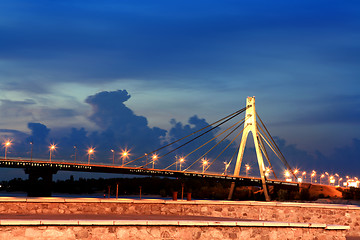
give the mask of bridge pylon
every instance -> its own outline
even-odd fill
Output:
[[[256,118],[255,101],[255,97],[247,97],[246,102],[246,107],[245,120],[244,127],[238,153],[234,172],[234,176],[239,176],[243,157],[247,138],[250,132],[252,133],[255,148],[261,177],[262,185],[266,201],[270,201],[270,198],[266,184],[265,169],[262,152],[260,148],[262,143],[260,141],[260,137],[258,133],[258,130]],[[235,182],[232,182],[228,198],[230,200],[232,197],[235,186]]]

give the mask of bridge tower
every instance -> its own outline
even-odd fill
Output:
[[[246,102],[246,107],[245,120],[243,132],[238,154],[235,168],[234,172],[234,176],[239,176],[247,138],[250,132],[252,133],[255,148],[261,177],[262,185],[266,201],[270,201],[270,199],[266,183],[265,172],[263,157],[260,147],[261,142],[259,137],[257,124],[256,118],[255,101],[255,97],[247,97]],[[232,197],[235,186],[235,182],[233,182],[230,189],[229,196],[229,201]]]

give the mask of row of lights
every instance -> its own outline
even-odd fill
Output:
[[[49,159],[50,163],[52,161],[53,153],[56,149],[57,148],[56,144],[50,144],[49,147]],[[130,154],[128,150],[124,150],[121,152],[122,164],[123,165],[125,164],[124,160],[130,156]],[[91,147],[87,149],[88,160],[88,164],[89,164],[93,154],[95,153],[95,148]],[[182,156],[181,158],[177,159],[176,162],[176,169],[177,171],[177,166],[179,163],[179,168],[180,172],[182,170],[182,166],[185,160]],[[3,143],[3,144],[5,148],[5,160],[7,157],[7,151],[10,146],[11,146],[12,142],[8,140]],[[152,168],[155,168],[155,164],[156,162],[159,158],[157,154],[153,154],[151,157],[152,161]],[[208,164],[208,160],[204,158],[202,160],[202,173],[204,173],[206,169],[205,168]],[[113,149],[109,150],[113,153],[112,158],[113,166],[115,163],[115,151],[116,150]],[[76,163],[77,153],[77,148],[78,147],[74,146],[75,154],[75,161]],[[34,142],[30,142],[31,146],[31,159],[32,161],[33,143]],[[148,154],[145,153],[146,159],[146,165],[148,165]],[[228,163],[227,168],[229,165]]]
[[[336,173],[332,175],[327,172],[323,172],[325,173],[320,174],[319,180],[319,184],[324,184],[323,180],[327,175],[328,179],[328,185],[332,185],[335,186],[336,182],[336,177],[337,179],[337,186],[340,186],[342,181],[344,180],[343,178],[339,176],[340,175]],[[346,176],[346,182],[343,183],[343,187],[344,186],[348,187],[349,185],[352,186],[358,187],[360,183],[360,181],[355,176],[353,179],[348,176]],[[314,170],[313,170],[310,175],[310,183],[314,183],[313,182],[317,183],[316,177],[318,173]],[[286,182],[287,181],[293,181],[289,170],[285,170],[284,174]],[[301,177],[298,177],[297,182],[303,182],[306,178],[307,174],[306,170],[301,173]],[[295,175],[299,173],[299,169],[295,169],[293,173],[295,174]]]
[[[329,181],[329,185],[333,184],[334,186],[336,181],[335,177],[339,178],[338,179],[338,186],[340,186],[340,182],[344,180],[338,174],[330,175],[326,172],[320,175],[320,179],[319,180],[321,185],[321,180],[327,176]],[[359,186],[360,182],[356,176],[353,180],[348,176],[346,176],[347,181],[343,184],[346,186],[353,185],[357,187]],[[7,159],[7,150],[11,145],[13,141],[7,140],[3,143],[5,151],[4,159]],[[88,164],[90,164],[91,157],[95,152],[95,148],[91,147],[87,149],[88,159]],[[49,147],[49,153],[50,151],[49,159],[50,163],[52,160],[52,154],[56,149],[56,145],[52,143]],[[125,159],[130,155],[128,150],[123,150],[121,154],[122,161],[122,165],[126,164],[124,163]],[[291,174],[289,170],[284,170],[284,176],[286,181],[293,181]],[[208,164],[208,160],[204,158],[202,160],[202,173],[205,173],[205,168]],[[307,172],[303,171],[301,175],[297,180],[299,182],[303,182],[306,178]],[[317,171],[313,170],[310,175],[311,179],[311,183],[313,183],[313,179],[317,183],[316,177]],[[176,161],[176,169],[179,161],[179,168],[181,172],[182,164],[185,160],[183,157]],[[152,167],[154,170],[156,160],[158,160],[158,155],[154,154],[152,157]],[[248,177],[248,174],[251,168],[249,164],[245,164],[246,177]],[[224,162],[225,168],[224,174],[227,175],[227,170],[230,164],[231,163]],[[265,176],[268,177],[271,171],[268,167],[265,170]],[[115,163],[115,150],[111,149],[111,151],[113,154],[113,166]],[[75,163],[76,161],[77,147],[74,145],[75,153]],[[32,152],[33,144],[34,143],[30,142],[31,146],[31,161],[32,159]],[[299,173],[299,169],[295,169],[293,173],[296,174],[295,175]],[[147,164],[147,153],[146,156],[146,166]]]
[[[12,141],[8,140],[6,140],[3,144],[5,151],[4,159],[7,159],[7,152],[9,147],[11,147],[12,143]],[[52,159],[53,153],[56,149],[56,144],[50,144],[49,147],[49,160],[51,163]],[[88,164],[90,164],[90,161],[92,156],[95,152],[95,148],[91,147],[87,149],[88,159]],[[122,160],[122,165],[124,165],[124,160],[130,155],[128,150],[123,150],[121,154]],[[115,164],[115,152],[112,148],[111,151],[112,153],[113,151],[113,164]],[[33,143],[34,142],[30,142],[31,148],[31,159],[32,161]],[[76,163],[77,152],[77,148],[78,147],[74,146],[75,154],[75,161]]]

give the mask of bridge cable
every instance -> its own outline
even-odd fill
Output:
[[[278,179],[273,168],[267,153],[262,137],[260,137],[262,136],[258,137],[258,141],[260,146],[260,148],[263,153],[263,154],[268,162],[270,169],[272,172],[276,180],[277,179]]]
[[[209,165],[205,170],[206,171],[222,154],[239,136],[243,131],[245,129],[242,129],[233,139],[220,153]],[[245,121],[243,122],[234,129],[229,135],[240,127]]]
[[[149,153],[150,154],[154,153],[161,150],[162,149],[178,142],[199,132],[205,129],[222,121],[230,117],[231,117],[230,119],[226,120],[226,122],[234,117],[240,114],[246,110],[246,107],[245,107],[219,120],[203,128],[192,133],[177,140],[170,143],[155,150]],[[128,162],[125,164],[123,165],[126,165],[140,159],[148,155],[146,154]],[[199,137],[216,128],[224,123],[226,123],[224,122],[212,128],[206,132],[201,135],[197,136]],[[194,138],[193,140],[195,140]]]
[[[228,128],[226,129],[222,132],[211,139],[194,150],[187,154],[184,158],[186,158],[193,153],[206,145],[217,138],[218,137],[232,128],[241,122],[243,122],[240,125],[244,123],[245,121],[246,120],[242,119]],[[195,164],[195,163],[201,159],[204,155],[198,159],[192,164],[189,167],[184,170],[185,171]],[[216,146],[224,140],[224,139],[223,139],[212,148],[206,153],[205,154],[205,155],[210,151]],[[230,133],[231,134],[234,130]],[[226,135],[225,139],[226,137],[227,137]]]
[[[244,111],[247,109],[245,108],[241,109],[243,110],[242,112],[239,112],[234,115],[226,120],[220,123],[203,133],[197,136],[181,145],[172,150],[165,154],[157,158],[159,159],[164,157],[175,151],[184,146],[197,139],[207,133],[215,129],[225,123],[242,113]],[[148,163],[142,166],[141,167],[147,166],[150,163]],[[153,152],[155,152],[154,150]]]
[[[215,136],[211,139],[209,140],[205,143],[200,146],[183,157],[186,158],[190,155],[198,150],[209,143],[229,130],[241,122],[242,122],[241,124],[245,123],[244,122],[244,119],[243,119],[239,121],[223,131]],[[174,162],[173,164],[172,164],[166,168],[164,169],[166,169],[175,164]]]
[[[258,114],[256,112],[256,114],[264,128],[270,137],[273,142],[275,146],[278,150],[280,153],[282,157],[285,162],[286,167],[288,167],[288,168],[292,174],[295,178],[295,179],[297,178],[292,169],[281,152],[279,148],[275,142],[271,135],[267,129],[265,125]]]
[[[274,144],[270,139],[268,135],[263,132],[264,134],[264,135],[259,131],[258,133],[261,137],[268,145],[271,149],[282,162],[286,167],[287,162],[282,158],[280,154],[281,154],[276,148],[274,145]],[[262,126],[258,126],[262,131],[263,131],[261,127]]]

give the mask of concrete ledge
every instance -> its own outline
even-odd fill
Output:
[[[18,219],[8,219],[4,220],[0,220],[0,226],[25,226],[29,225],[34,226],[60,226],[65,225],[70,226],[207,226],[211,227],[215,226],[230,227],[256,227],[297,228],[322,228],[326,230],[347,230],[351,228],[349,226],[320,224],[298,223],[277,222],[259,221],[205,221],[183,220],[56,220]]]
[[[142,204],[146,203],[159,204],[163,204],[196,205],[237,205],[260,206],[292,207],[309,208],[341,209],[350,210],[360,210],[360,206],[352,205],[333,204],[313,203],[282,202],[270,202],[248,201],[228,201],[206,200],[195,200],[191,201],[181,200],[175,201],[171,200],[151,199],[146,199],[138,200],[126,198],[117,198],[119,199],[111,198],[71,198],[49,197],[0,197],[0,202],[4,203],[7,202],[16,202],[39,203],[75,203],[79,202],[84,203],[125,203]]]
[[[333,225],[332,225],[327,225],[325,229],[328,230],[346,230],[350,229],[350,226]]]

